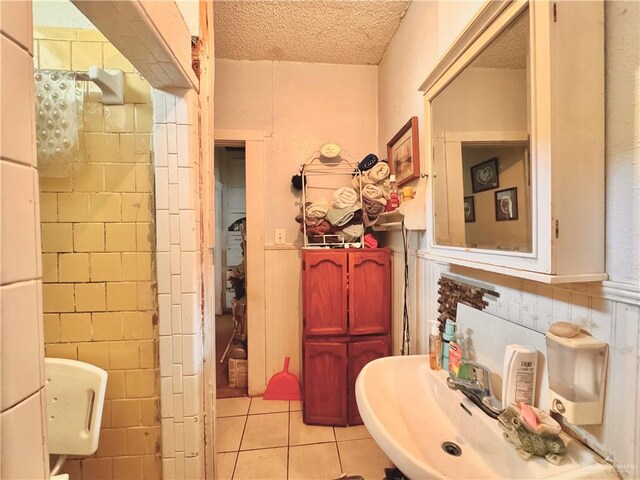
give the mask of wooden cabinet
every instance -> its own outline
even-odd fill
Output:
[[[339,252],[323,251],[321,255],[314,252],[310,254],[303,253],[304,262],[303,279],[303,292],[305,335],[344,335],[348,333],[347,324],[347,256]]]
[[[358,250],[354,249],[338,250],[303,250],[303,395],[304,421],[309,424],[342,426],[362,424],[355,398],[355,382],[358,374],[369,361],[389,355],[391,314],[390,303],[390,252],[385,249]]]
[[[390,273],[389,263],[390,259],[388,250],[378,249],[371,251],[350,252],[349,257],[349,287],[348,291],[349,303],[349,331],[350,335],[384,334],[389,332],[390,304]]]
[[[348,348],[348,421],[350,425],[355,425],[363,423],[358,410],[355,395],[355,383],[358,375],[364,366],[371,361],[389,355],[389,339],[385,337],[361,341],[353,341],[349,343]]]
[[[304,343],[304,396],[303,403],[305,411],[305,419],[307,423],[327,425],[346,425],[347,411],[347,398],[344,392],[347,381],[347,342],[319,342],[309,341]]]

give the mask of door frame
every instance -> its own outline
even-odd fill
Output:
[[[247,239],[246,254],[246,283],[248,320],[247,329],[248,355],[248,395],[253,396],[262,394],[266,387],[266,309],[265,286],[265,176],[264,153],[264,131],[258,130],[214,129],[214,141],[216,146],[245,146]]]

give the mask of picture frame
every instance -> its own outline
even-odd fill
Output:
[[[390,173],[395,175],[397,186],[401,186],[414,180],[420,178],[420,159],[419,148],[418,125],[418,118],[415,116],[409,120],[387,144],[387,157],[390,168]]]
[[[464,204],[464,215],[465,223],[475,223],[475,205],[474,196],[472,195],[470,196],[465,196],[463,206]]]
[[[476,165],[472,166],[470,170],[471,174],[472,192],[477,193],[498,188],[499,188],[499,166],[497,156]]]
[[[507,189],[501,190],[495,192],[495,205],[496,221],[509,221],[518,220],[517,187],[512,187]]]

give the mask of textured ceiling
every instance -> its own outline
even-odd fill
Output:
[[[489,45],[472,63],[470,67],[485,68],[524,69],[527,65],[529,30],[529,19],[528,10],[522,14],[496,38]]]
[[[347,64],[378,64],[389,42],[396,31],[411,1],[370,0],[366,1],[321,0],[295,0],[291,1],[271,0],[217,0],[214,5],[215,15],[216,57],[243,60],[266,60]]]

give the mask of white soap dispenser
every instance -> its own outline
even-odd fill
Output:
[[[546,334],[547,354],[551,410],[562,415],[572,424],[579,425],[601,424],[603,413],[606,373],[608,354],[608,346],[606,342],[600,341],[581,331],[574,325],[572,330],[567,322],[559,322],[552,325]]]
[[[538,352],[534,347],[522,345],[512,344],[506,347],[503,366],[502,404],[504,409],[514,402],[522,402],[533,406],[535,401],[535,391],[536,385]]]

